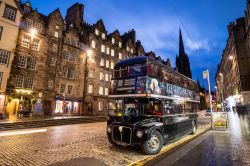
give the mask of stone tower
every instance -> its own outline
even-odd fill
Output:
[[[79,3],[76,3],[70,7],[67,11],[67,13],[65,19],[67,24],[69,25],[73,24],[72,25],[78,29],[80,29],[83,22],[84,9],[84,5]]]
[[[179,29],[179,55],[176,56],[176,67],[177,71],[190,78],[192,78],[192,76],[190,68],[190,64],[189,59],[185,51],[182,37],[181,29]]]

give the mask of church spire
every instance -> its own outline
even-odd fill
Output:
[[[179,28],[179,56],[185,56],[185,51],[182,37],[181,28]]]
[[[180,55],[176,56],[176,65],[177,71],[190,78],[192,78],[192,76],[190,68],[190,64],[189,59],[185,51],[183,41],[181,30],[179,27],[179,54]]]

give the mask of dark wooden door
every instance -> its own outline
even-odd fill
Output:
[[[52,101],[44,101],[44,108],[43,106],[44,110],[44,115],[47,116],[51,116],[52,115],[51,102]]]

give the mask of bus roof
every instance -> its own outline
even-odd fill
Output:
[[[128,59],[123,60],[119,62],[115,65],[115,69],[125,66],[126,66],[142,63],[146,62],[148,60],[153,61],[157,63],[162,66],[167,67],[166,65],[165,65],[161,62],[151,57],[147,56],[135,56],[137,57],[133,57]],[[168,67],[172,69],[171,70],[177,74],[181,75],[187,79],[192,81],[195,82],[196,82],[196,81],[182,74],[175,70],[170,67]]]

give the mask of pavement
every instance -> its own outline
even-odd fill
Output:
[[[193,140],[187,144],[176,150],[161,156],[154,160],[152,160],[145,165],[149,166],[160,166],[164,165],[183,166],[230,166],[234,165],[239,166],[250,166],[250,115],[244,116],[239,116],[237,113],[231,112],[228,113],[229,121],[229,129],[225,131],[219,131],[211,130]]]
[[[123,166],[128,165],[149,156],[142,153],[141,149],[137,148],[126,148],[114,146],[109,143],[106,134],[106,122],[100,122],[98,123],[93,123],[61,126],[41,128],[29,130],[22,130],[7,132],[0,132],[0,164],[5,166],[9,165],[28,166],[42,166],[46,165],[57,166],[67,166],[72,165],[76,166],[85,165],[102,165]],[[203,123],[209,122],[209,117],[201,116],[204,120],[199,120],[200,126],[199,124],[198,132],[204,126]],[[15,132],[19,132],[16,135]],[[184,139],[190,136],[190,135],[184,138]]]

